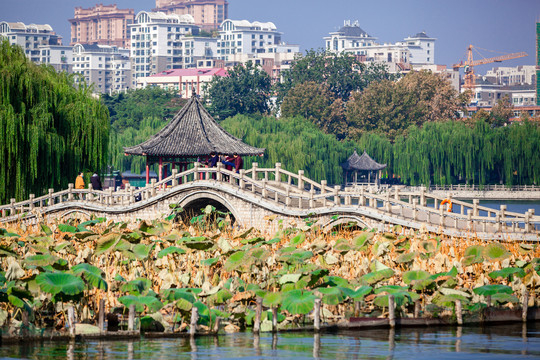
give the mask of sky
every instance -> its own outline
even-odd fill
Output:
[[[479,50],[481,55],[475,54],[475,59],[525,51],[528,57],[477,67],[477,73],[482,73],[494,66],[534,65],[536,61],[536,22],[540,20],[540,0],[456,0],[450,1],[434,0],[251,0],[229,0],[229,18],[236,20],[246,19],[250,21],[273,22],[283,34],[282,41],[300,45],[302,50],[323,48],[324,44],[323,37],[343,26],[344,20],[358,21],[362,29],[382,43],[393,43],[422,31],[437,39],[435,46],[435,63],[449,66],[465,59],[468,44],[488,50]],[[64,38],[64,44],[69,44],[70,25],[67,20],[74,16],[74,7],[81,6],[87,8],[94,6],[98,0],[0,0],[0,21],[48,24]],[[116,3],[119,8],[133,8],[135,13],[155,7],[155,0],[116,0],[102,4]]]

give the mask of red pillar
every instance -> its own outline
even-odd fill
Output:
[[[150,181],[149,176],[149,165],[148,156],[146,156],[146,184],[149,184]]]
[[[163,170],[163,165],[162,158],[160,155],[159,160],[159,170],[158,181],[161,181],[162,180]]]

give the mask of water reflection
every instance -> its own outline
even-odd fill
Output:
[[[374,329],[315,334],[311,333],[262,333],[258,335],[244,333],[211,337],[178,338],[174,339],[146,339],[126,341],[96,341],[57,343],[48,342],[13,346],[4,345],[0,349],[0,358],[17,358],[42,360],[62,358],[67,359],[103,360],[122,359],[134,360],[143,359],[231,359],[238,358],[257,359],[261,358],[270,359],[286,358],[305,359],[356,359],[373,358],[400,359],[405,358],[418,360],[444,357],[457,359],[484,358],[488,352],[490,358],[499,359],[527,357],[540,357],[540,337],[535,323],[478,328],[462,327],[441,329],[433,328],[398,329],[392,330]]]

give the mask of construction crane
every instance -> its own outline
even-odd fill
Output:
[[[459,68],[464,68],[465,75],[464,88],[474,93],[476,76],[475,78],[474,66],[497,62],[524,57],[529,55],[524,52],[512,53],[503,55],[495,57],[488,58],[484,58],[479,60],[473,60],[473,45],[469,45],[467,52],[467,60],[453,65],[454,70],[459,70]]]

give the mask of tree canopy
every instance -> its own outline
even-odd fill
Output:
[[[109,117],[107,109],[99,100],[93,99],[89,88],[84,86],[74,88],[73,74],[58,73],[51,67],[36,65],[27,59],[21,48],[4,40],[0,44],[0,202],[4,203],[13,197],[19,200],[26,199],[30,192],[39,195],[44,194],[47,188],[67,188],[67,183],[74,182],[77,172],[87,170],[98,171],[104,166],[106,161],[109,130]]]
[[[264,114],[269,112],[269,108],[271,91],[271,80],[268,74],[264,71],[260,65],[255,65],[251,60],[244,64],[237,65],[232,69],[228,71],[228,75],[224,77],[214,76],[210,83],[205,85],[205,99],[208,104],[209,112],[216,118],[221,120],[239,114]]]

